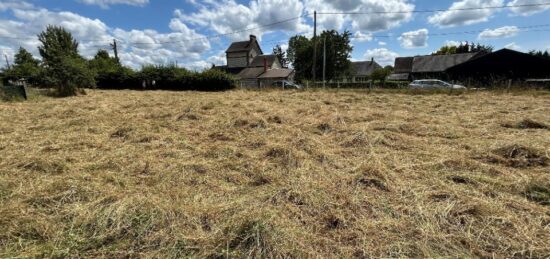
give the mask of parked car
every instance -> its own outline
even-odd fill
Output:
[[[272,86],[275,87],[279,87],[285,89],[302,89],[302,86],[299,85],[289,81],[285,80],[280,80],[282,81],[277,81],[273,82]]]
[[[447,82],[441,80],[431,79],[428,79],[424,80],[416,80],[412,82],[409,86],[410,88],[419,89],[432,89],[437,88],[441,89],[444,88],[461,89],[465,89],[465,87],[461,85],[451,84]]]

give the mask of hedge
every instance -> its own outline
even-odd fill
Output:
[[[121,89],[162,90],[185,91],[191,90],[198,91],[223,91],[233,89],[236,85],[236,81],[233,76],[222,71],[212,69],[201,72],[197,72],[189,71],[183,68],[179,68],[172,66],[148,66],[143,68],[138,72],[134,72],[129,69],[122,68],[116,71],[98,75],[96,79],[98,88],[103,89]]]

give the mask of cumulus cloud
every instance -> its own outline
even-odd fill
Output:
[[[212,31],[219,34],[226,34],[226,36],[234,40],[248,38],[248,34],[256,34],[260,39],[263,34],[274,31],[282,31],[294,33],[305,32],[311,29],[305,22],[304,17],[289,20],[288,18],[298,17],[303,15],[304,5],[300,0],[269,0],[251,1],[247,5],[239,3],[233,0],[228,0],[223,2],[209,1],[200,4],[195,3],[199,11],[188,14],[183,13],[181,10],[176,10],[175,15],[180,20]],[[288,20],[287,22],[272,24],[283,20]],[[266,26],[270,24],[274,25]]]
[[[427,47],[428,45],[428,35],[429,31],[426,29],[419,29],[419,30],[407,32],[403,33],[398,39],[399,40],[402,47],[407,49],[418,48]]]
[[[505,38],[509,38],[517,35],[519,31],[520,31],[518,27],[514,26],[505,26],[500,28],[492,29],[487,29],[483,31],[478,35],[478,39],[492,39]]]
[[[399,57],[399,54],[395,52],[389,50],[385,48],[378,48],[374,49],[371,49],[367,50],[363,57],[365,60],[369,60],[373,58],[378,63],[383,66],[390,65],[394,65],[395,59],[395,58]]]
[[[498,9],[481,9],[464,11],[452,10],[453,9],[481,8],[504,5],[504,0],[462,0],[453,3],[447,11],[436,13],[428,18],[429,23],[433,24],[440,27],[449,27],[474,24],[488,21],[497,10]]]
[[[504,48],[505,48],[518,51],[521,50],[521,46],[520,46],[517,44],[513,42],[511,43],[510,43],[504,46]]]
[[[543,12],[550,9],[550,5],[537,5],[540,4],[546,4],[549,2],[545,0],[514,0],[508,3],[509,6],[527,5],[531,5],[532,6],[528,6],[513,8],[511,8],[512,12],[513,12],[519,15],[526,16],[527,16],[538,13]]]
[[[26,4],[22,1],[20,5],[2,3],[1,8],[12,13],[10,20],[0,19],[0,36],[5,37],[2,41],[2,52],[13,53],[21,46],[31,52],[35,57],[39,57],[37,49],[39,42],[36,36],[49,25],[61,26],[67,29],[79,43],[79,53],[85,57],[92,58],[99,49],[110,49],[110,44],[114,38],[118,39],[119,55],[123,64],[136,68],[146,64],[159,64],[172,63],[178,60],[193,62],[200,59],[202,53],[210,49],[210,43],[204,36],[189,28],[185,23],[178,21],[171,22],[169,26],[173,32],[165,33],[160,33],[154,30],[125,30],[117,28],[111,28],[99,19],[93,19],[70,12],[56,12]]]
[[[107,8],[111,5],[120,5],[120,4],[136,6],[144,6],[148,4],[150,0],[79,0],[79,2],[90,5],[97,5],[103,8]]]
[[[368,42],[372,40],[373,39],[373,35],[370,33],[363,33],[359,31],[358,31],[354,33],[353,38],[352,40],[356,42]]]

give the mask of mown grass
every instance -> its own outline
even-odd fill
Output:
[[[90,90],[87,95],[69,98],[39,98],[25,102],[0,103],[0,257],[234,257],[547,257],[550,252],[550,209],[548,202],[550,131],[540,127],[523,127],[525,120],[550,125],[550,95],[483,92],[468,92],[455,95],[373,91],[232,91],[223,93],[108,91]]]

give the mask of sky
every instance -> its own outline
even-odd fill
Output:
[[[550,0],[440,0],[434,1],[418,0],[202,0],[0,0],[0,54],[11,62],[16,51],[22,46],[39,58],[37,35],[49,25],[65,26],[80,43],[79,48],[80,54],[90,59],[100,49],[110,50],[110,43],[116,38],[119,48],[119,57],[125,65],[136,68],[149,64],[174,64],[199,71],[213,65],[225,65],[225,51],[232,41],[248,40],[249,34],[257,35],[264,53],[271,53],[274,46],[278,44],[287,49],[288,39],[294,35],[312,36],[313,32],[313,12],[317,10],[318,31],[333,29],[342,32],[347,29],[353,36],[352,40],[353,50],[351,57],[353,61],[374,59],[382,65],[391,65],[396,57],[429,54],[444,45],[454,45],[465,41],[491,45],[497,49],[506,48],[522,51],[550,49]]]

